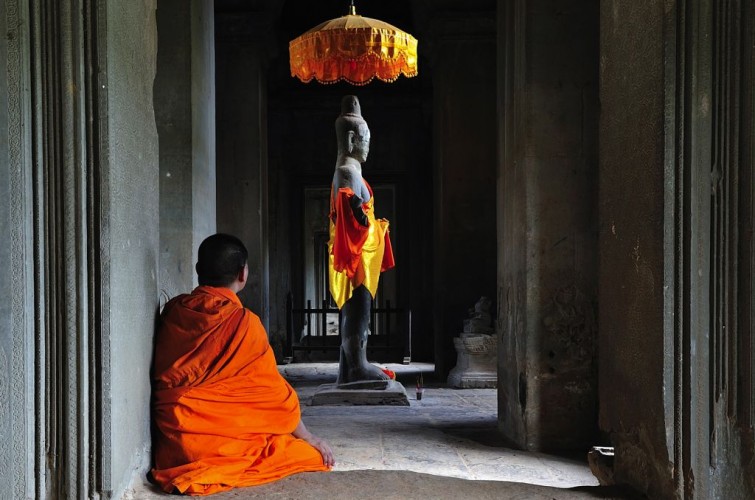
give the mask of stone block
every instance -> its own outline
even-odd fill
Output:
[[[497,388],[497,353],[496,338],[489,335],[462,333],[460,337],[454,338],[454,343],[457,353],[457,364],[448,375],[448,386],[459,388]]]
[[[387,381],[363,381],[346,384],[324,384],[318,387],[311,400],[311,406],[332,405],[346,406],[371,405],[404,406],[410,405],[405,389],[402,384],[394,380]]]

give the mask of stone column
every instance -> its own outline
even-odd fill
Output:
[[[755,493],[752,428],[755,415],[753,404],[753,215],[753,64],[755,60],[753,2],[675,1],[656,0],[639,3],[605,0],[601,1],[600,272],[600,425],[615,446],[614,477],[653,498],[752,498]]]
[[[6,496],[14,498],[78,498],[122,495],[134,469],[146,469],[149,434],[149,368],[156,301],[157,229],[157,145],[151,99],[156,41],[153,3],[74,2],[35,2],[16,0],[0,3],[0,25],[4,34],[0,47],[0,180],[0,195],[0,227],[8,237],[0,244],[1,274],[7,305],[0,310],[0,433],[7,439],[0,456],[0,477],[6,480]]]
[[[194,268],[198,246],[205,237],[215,232],[216,221],[215,150],[215,80],[214,1],[160,0],[157,8],[158,38],[157,73],[154,86],[155,116],[160,144],[160,272],[159,285],[164,300],[189,291],[197,284]]]
[[[153,92],[158,44],[155,1],[141,2],[123,2],[108,0],[106,17],[100,20],[106,41],[106,54],[100,54],[102,64],[106,60],[107,74],[102,76],[98,87],[106,89],[107,102],[99,110],[105,115],[104,136],[100,138],[102,163],[95,163],[102,171],[102,187],[106,201],[103,207],[100,241],[103,257],[102,309],[103,375],[92,402],[92,415],[98,415],[107,440],[102,445],[103,491],[111,490],[113,498],[120,498],[136,475],[146,474],[150,460],[150,375],[155,319],[158,307],[159,222],[159,140],[155,121]]]
[[[13,498],[34,498],[36,484],[44,484],[46,471],[37,468],[41,458],[35,453],[33,437],[37,423],[34,416],[35,390],[43,384],[35,382],[34,364],[35,340],[34,272],[32,170],[32,161],[29,149],[29,127],[26,119],[30,101],[29,83],[30,71],[26,64],[30,49],[28,42],[30,36],[29,5],[25,0],[11,0],[0,3],[0,31],[5,35],[0,38],[0,234],[5,235],[0,240],[0,295],[5,299],[0,302],[0,433],[4,438],[4,444],[0,449],[0,479],[4,485],[4,495]]]
[[[501,341],[499,348],[499,420],[502,433],[525,449],[558,449],[583,448],[593,443],[596,433],[597,391],[595,351],[597,330],[596,315],[597,279],[597,183],[598,0],[583,2],[530,2],[515,0],[499,3],[498,22],[498,109],[499,176],[498,181],[498,331]]]
[[[8,306],[0,307],[0,431],[6,442],[0,453],[0,477],[6,480],[5,496],[16,498],[120,498],[135,471],[146,472],[149,459],[149,374],[157,297],[158,209],[158,153],[152,95],[157,41],[153,2],[68,1],[38,2],[14,0],[0,3],[0,25],[4,34],[0,47],[0,203],[0,225],[7,237],[0,245],[0,283]]]
[[[217,60],[216,64],[217,106],[217,200],[218,231],[234,234],[244,242],[249,251],[249,282],[239,295],[243,303],[260,317],[266,329],[269,321],[269,275],[268,198],[267,111],[267,66],[269,58],[271,17],[262,13],[217,14]]]
[[[601,328],[600,365],[601,387],[601,428],[619,431],[613,440],[619,455],[615,468],[620,480],[632,483],[646,491],[650,482],[656,496],[673,496],[671,442],[666,443],[666,426],[673,426],[673,389],[666,386],[674,375],[664,373],[664,352],[668,347],[664,338],[664,322],[674,314],[664,303],[664,209],[664,62],[662,57],[664,40],[663,1],[652,1],[639,8],[624,8],[617,2],[603,2],[608,8],[601,18],[601,28],[611,31],[601,36],[601,54],[608,58],[601,70],[601,98],[603,102],[601,145],[601,219],[604,225],[601,232]],[[622,471],[627,460],[641,460],[645,465],[635,472]]]

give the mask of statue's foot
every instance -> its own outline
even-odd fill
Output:
[[[390,377],[377,367],[368,363],[366,363],[358,366],[345,369],[347,370],[342,370],[337,381],[337,384],[351,383],[351,382],[375,380],[390,380]]]

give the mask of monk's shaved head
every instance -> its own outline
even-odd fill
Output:
[[[200,245],[198,251],[198,260],[196,267],[199,285],[222,287],[232,284],[246,264],[248,259],[248,251],[242,242],[234,236],[222,233],[218,233],[205,239]]]

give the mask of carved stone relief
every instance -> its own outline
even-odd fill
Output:
[[[27,186],[25,158],[23,152],[22,80],[21,43],[19,1],[11,0],[5,4],[7,33],[3,33],[7,41],[6,75],[8,87],[8,154],[10,171],[11,243],[12,266],[11,287],[15,292],[11,299],[12,328],[12,351],[9,366],[4,352],[1,369],[4,379],[0,383],[0,399],[4,407],[10,400],[10,415],[3,415],[3,422],[10,420],[11,430],[10,436],[11,443],[10,452],[6,450],[2,455],[4,461],[11,457],[11,462],[3,465],[3,472],[8,471],[12,474],[12,498],[23,498],[27,496],[26,478],[31,476],[30,471],[26,470],[27,458],[32,451],[27,449],[27,399],[32,397],[27,392],[27,374],[31,368],[26,362],[26,339],[30,338],[26,310],[28,295],[26,252],[26,229],[28,225],[25,194]],[[9,373],[10,377],[4,378]]]
[[[558,288],[554,291],[544,312],[543,325],[547,333],[544,338],[543,351],[543,367],[547,372],[554,373],[565,370],[580,369],[592,366],[595,353],[595,345],[596,325],[593,305],[586,295],[573,284]]]

